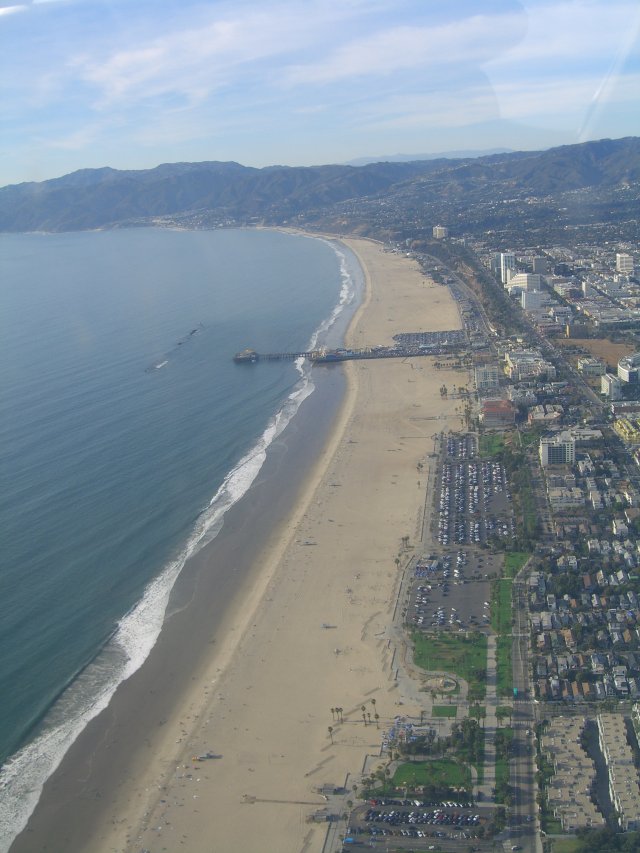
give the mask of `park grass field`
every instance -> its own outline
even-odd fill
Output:
[[[404,763],[397,768],[391,781],[395,787],[420,787],[430,785],[434,785],[438,787],[463,788],[471,791],[472,781],[469,767],[449,759],[438,759],[433,761],[425,761]]]
[[[455,718],[457,715],[457,705],[433,705],[431,715],[434,718],[440,718],[444,717],[451,718]]]
[[[565,839],[553,839],[552,846],[553,853],[575,853],[583,847],[579,839],[575,838],[567,838]]]
[[[503,576],[507,578],[514,578],[526,562],[530,555],[526,552],[507,552],[505,556],[503,572]]]
[[[497,677],[496,682],[497,692],[499,696],[511,695],[513,690],[512,663],[512,639],[510,635],[502,635],[497,638],[496,653]]]
[[[500,454],[504,447],[504,436],[498,433],[485,433],[479,437],[479,452],[482,459],[491,458]]]
[[[469,698],[476,700],[484,698],[486,690],[485,684],[487,652],[487,638],[478,632],[464,636],[445,634],[425,634],[416,632],[413,636],[415,664],[425,670],[435,672],[448,672],[454,674],[467,681],[469,688]]]
[[[508,578],[496,579],[492,584],[491,609],[491,625],[494,631],[499,635],[505,635],[510,634],[512,622],[512,580]]]

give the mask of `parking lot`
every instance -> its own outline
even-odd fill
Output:
[[[413,848],[424,849],[460,849],[461,844],[465,845],[463,849],[468,850],[473,846],[478,850],[484,849],[486,843],[477,838],[478,830],[487,823],[487,817],[464,802],[425,803],[419,800],[409,800],[393,801],[387,800],[382,803],[373,801],[352,811],[348,833],[350,837],[369,843],[373,839],[393,838],[394,848],[401,839],[413,840]],[[423,839],[421,844],[416,845],[416,839]]]
[[[437,511],[434,518],[436,528],[434,538],[441,546],[470,544],[481,545],[490,542],[493,538],[511,540],[515,538],[515,522],[510,503],[511,499],[505,470],[502,463],[489,460],[480,460],[477,456],[477,441],[475,435],[451,436],[443,444],[439,469],[437,496]]]
[[[405,621],[421,630],[441,630],[457,632],[478,631],[488,631],[490,623],[490,608],[491,578],[499,574],[502,557],[479,549],[460,548],[439,554],[422,555],[417,561],[413,571],[413,578]]]

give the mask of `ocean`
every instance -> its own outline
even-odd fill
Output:
[[[348,249],[330,241],[268,230],[226,230],[199,232],[147,228],[65,234],[0,235],[0,527],[3,545],[0,559],[0,851],[6,850],[37,802],[43,784],[87,722],[107,705],[117,686],[143,663],[159,635],[172,587],[187,559],[217,534],[227,511],[249,490],[265,460],[267,451],[314,389],[314,370],[303,360],[236,365],[232,354],[248,346],[260,352],[298,351],[339,342],[362,287],[360,268]]]

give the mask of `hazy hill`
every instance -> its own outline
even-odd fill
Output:
[[[345,165],[251,168],[232,162],[213,162],[165,164],[149,170],[121,171],[108,168],[82,170],[48,181],[7,186],[0,189],[0,231],[61,231],[113,226],[198,212],[239,221],[281,222],[313,210],[326,210],[344,202],[381,198],[399,203],[414,191],[433,198],[448,194],[463,197],[506,195],[511,188],[537,196],[589,187],[609,187],[640,182],[640,138],[631,137],[561,147],[541,152],[512,152],[473,158],[373,163],[357,167]]]
[[[391,155],[383,155],[364,157],[360,157],[347,162],[346,165],[355,166],[363,166],[371,163],[388,162],[408,162],[423,161],[437,159],[455,159],[476,158],[493,154],[512,153],[514,149],[498,148],[485,150],[469,149],[453,150],[444,152],[417,154],[410,155],[399,153]]]

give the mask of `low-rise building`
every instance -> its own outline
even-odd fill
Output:
[[[627,741],[627,732],[624,718],[620,715],[609,713],[601,713],[597,717],[600,747],[606,763],[609,779],[609,791],[612,804],[617,815],[619,826],[622,831],[635,830],[640,828],[640,789],[637,771],[634,764],[633,752]]]
[[[586,376],[603,376],[606,372],[606,364],[601,360],[594,357],[584,357],[579,359],[577,365],[580,372]]]
[[[640,418],[631,415],[616,419],[612,427],[624,441],[630,444],[640,444]]]
[[[560,821],[564,832],[574,832],[579,828],[596,828],[605,826],[605,820],[591,799],[591,790],[595,781],[595,764],[581,747],[581,734],[585,724],[585,718],[570,717],[556,717],[541,738],[541,751],[546,755],[554,770],[554,775],[550,781],[546,794],[549,807]]]
[[[482,405],[480,416],[480,420],[487,429],[506,429],[513,426],[515,423],[516,408],[511,401],[502,399],[496,400],[485,400]]]

